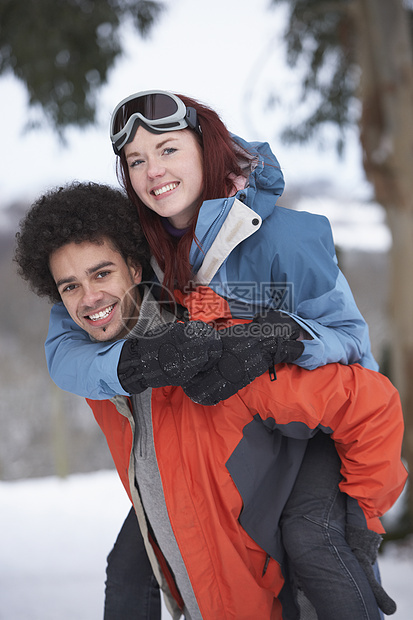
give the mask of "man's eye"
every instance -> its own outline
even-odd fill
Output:
[[[110,271],[102,271],[97,274],[97,278],[103,278],[110,274]]]
[[[72,291],[73,290],[77,287],[76,286],[75,284],[69,284],[63,288],[61,292],[63,293]]]

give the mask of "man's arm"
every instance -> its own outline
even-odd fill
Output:
[[[212,327],[197,320],[186,325],[182,323],[167,323],[139,338],[133,338],[112,343],[100,343],[92,342],[87,333],[74,323],[61,303],[52,308],[49,331],[45,345],[47,362],[51,377],[60,388],[94,400],[104,400],[117,394],[124,395],[141,392],[149,387],[159,387],[171,385],[181,385],[186,382],[199,371],[210,367],[221,357],[222,343],[218,334]]]

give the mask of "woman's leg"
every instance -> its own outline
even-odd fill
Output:
[[[147,556],[137,519],[133,507],[127,517],[121,529],[114,546],[107,559],[104,620],[161,620],[161,607],[159,587],[153,574],[151,566]]]
[[[341,479],[340,470],[340,461],[332,439],[326,434],[319,432],[309,443],[296,483],[283,512],[281,526],[284,545],[289,559],[289,566],[296,579],[298,586],[313,605],[317,613],[318,620],[378,620],[382,617],[365,573],[350,548],[345,537],[346,527],[347,495],[340,492],[338,485]]]

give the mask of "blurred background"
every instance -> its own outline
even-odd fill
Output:
[[[404,457],[411,470],[413,449],[413,122],[412,2],[408,0],[338,0],[326,8],[324,0],[211,0],[201,3],[185,0],[0,0],[0,125],[1,129],[0,216],[0,273],[2,286],[0,332],[0,514],[8,511],[7,525],[19,522],[20,531],[3,529],[0,545],[0,594],[9,591],[9,609],[0,608],[0,619],[48,619],[45,605],[18,611],[19,593],[13,597],[10,578],[27,583],[35,564],[25,567],[21,532],[31,525],[33,534],[54,514],[48,501],[36,520],[24,501],[17,500],[17,489],[43,506],[45,494],[62,493],[61,481],[79,480],[93,488],[100,484],[95,472],[114,472],[104,437],[83,400],[58,389],[48,377],[43,348],[50,308],[47,302],[36,297],[18,277],[12,259],[17,225],[32,201],[49,188],[74,180],[92,180],[118,186],[108,128],[111,111],[119,100],[138,90],[163,89],[193,96],[216,109],[230,130],[248,140],[268,140],[282,167],[287,187],[279,205],[325,214],[332,224],[340,265],[370,327],[373,351],[382,369],[401,392],[406,423]],[[391,552],[400,566],[407,558],[412,567],[412,502],[407,491],[388,523]],[[119,508],[107,527],[105,543],[95,542],[102,557],[93,555],[93,567],[99,562],[99,596],[103,597],[104,561],[128,508],[119,498]],[[81,494],[77,535],[87,515],[86,493]],[[101,618],[101,600],[95,599],[92,613],[85,602],[86,618]],[[105,479],[100,497],[103,512],[112,480]],[[56,498],[61,510],[55,518],[66,525],[67,508]],[[53,476],[57,486],[26,486]],[[406,585],[399,595],[412,599]]]

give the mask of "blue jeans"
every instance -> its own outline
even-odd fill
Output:
[[[114,546],[107,559],[104,620],[161,620],[161,605],[159,588],[148,559],[134,509],[132,507],[121,529]]]
[[[309,443],[296,483],[282,514],[281,527],[283,541],[288,557],[288,567],[291,578],[312,604],[316,611],[318,620],[379,620],[382,616],[364,572],[347,543],[345,537],[346,516],[348,496],[339,490],[338,485],[341,479],[340,470],[340,461],[332,439],[320,431]]]

